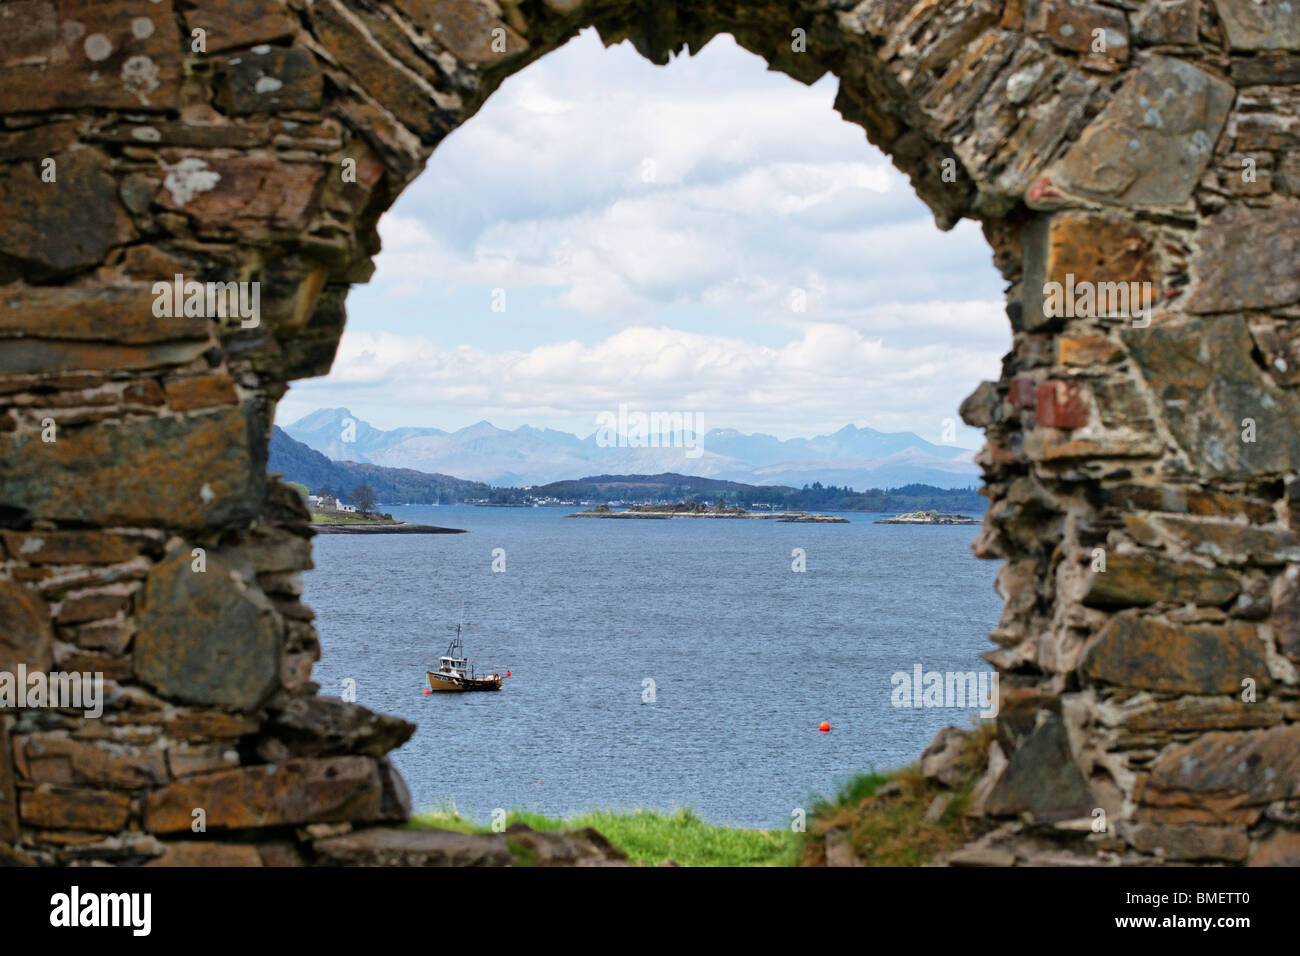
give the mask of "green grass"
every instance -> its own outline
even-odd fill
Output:
[[[651,810],[614,811],[602,810],[590,811],[562,820],[527,811],[512,811],[507,816],[507,825],[520,822],[538,831],[592,826],[634,862],[656,866],[669,861],[684,866],[788,866],[798,864],[799,844],[794,833],[788,831],[739,829],[708,824],[687,808],[670,813]],[[487,833],[491,830],[464,819],[453,808],[428,812],[414,816],[409,825],[416,828],[454,829],[461,832]]]
[[[389,519],[364,518],[357,515],[342,513],[334,513],[328,514],[313,512],[311,516],[312,524],[373,524],[384,525],[397,524],[397,520]]]
[[[813,801],[813,816],[827,815],[839,806],[859,806],[861,802],[874,795],[877,789],[892,778],[891,774],[874,771],[853,776],[842,784],[832,798],[819,798]]]
[[[924,777],[916,767],[859,774],[844,781],[833,795],[810,800],[805,834],[781,830],[740,829],[708,824],[689,809],[666,812],[651,810],[592,810],[561,820],[528,811],[511,811],[506,824],[523,823],[536,830],[592,827],[636,863],[655,866],[669,861],[684,866],[825,866],[828,832],[841,831],[855,857],[870,866],[922,866],[960,847],[970,836],[967,814],[975,785],[984,772],[994,725],[986,721],[964,740],[957,764],[962,779],[950,788]],[[469,833],[490,833],[492,829],[468,821],[451,806],[418,814],[406,825],[413,828],[449,829]],[[529,865],[528,853],[521,845],[510,846],[518,865]],[[930,807],[941,811],[930,817]]]
[[[814,801],[806,833],[802,836],[801,861],[804,865],[824,865],[826,861],[826,835],[833,830],[844,831],[854,855],[870,866],[921,866],[961,846],[969,836],[965,819],[975,784],[984,771],[993,730],[992,722],[984,721],[964,742],[960,763],[964,778],[952,789],[924,777],[915,766],[885,773],[873,772],[854,776],[841,785],[835,796]],[[947,801],[935,819],[926,819],[932,803],[941,796]]]

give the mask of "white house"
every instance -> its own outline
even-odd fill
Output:
[[[358,509],[354,506],[340,502],[337,507],[340,512],[351,513],[355,513]]]

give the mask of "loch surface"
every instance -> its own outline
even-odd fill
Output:
[[[495,808],[526,808],[562,817],[589,808],[692,807],[708,821],[736,826],[786,827],[793,812],[855,772],[897,767],[914,761],[942,725],[970,725],[975,709],[893,707],[891,674],[915,670],[988,672],[981,659],[1002,609],[992,586],[999,564],[977,561],[968,550],[978,527],[875,525],[877,514],[849,513],[850,524],[789,524],[770,521],[578,521],[565,518],[575,508],[404,507],[384,507],[402,520],[467,529],[459,535],[342,535],[317,537],[304,600],[316,610],[323,651],[314,673],[323,694],[338,696],[355,680],[357,703],[416,722],[420,729],[393,757],[411,788],[415,810],[450,806],[483,823]],[[466,649],[477,665],[512,672],[500,693],[424,695],[425,675],[445,649],[464,607]],[[806,572],[792,571],[793,549],[803,549]]]

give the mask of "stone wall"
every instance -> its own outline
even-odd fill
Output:
[[[981,456],[991,505],[975,552],[1005,561],[997,582],[1007,607],[988,659],[1002,671],[1003,700],[989,776],[981,790],[985,860],[1300,862],[1300,482],[1300,7],[1274,0],[1047,0],[685,1],[587,0],[0,0],[0,670],[102,672],[108,700],[99,719],[69,709],[29,708],[0,716],[0,861],[292,863],[342,859],[321,842],[407,816],[406,788],[384,755],[413,733],[410,724],[316,695],[314,615],[300,600],[312,530],[295,494],[265,474],[270,420],[288,381],[328,371],[343,324],[346,289],[371,275],[376,222],[446,134],[469,118],[502,79],[593,24],[609,44],[627,39],[656,64],[726,31],[776,69],[808,83],[831,71],[841,80],[836,108],[893,157],[945,229],[964,217],[980,219],[1004,278],[1014,342],[999,381],[980,384],[961,411],[989,437]],[[159,315],[154,282],[260,282],[259,321],[200,309]],[[1095,318],[1081,299],[1060,310],[1043,295],[1052,281],[1072,290],[1100,283],[1150,283],[1155,305]]]

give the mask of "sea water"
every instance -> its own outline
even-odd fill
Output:
[[[359,704],[418,723],[418,731],[393,757],[411,789],[415,810],[451,806],[482,823],[497,809],[524,808],[562,817],[591,808],[692,808],[711,823],[754,827],[788,827],[792,813],[855,773],[913,763],[941,726],[971,726],[977,709],[894,706],[892,674],[924,671],[987,672],[982,655],[1002,610],[992,587],[998,564],[975,560],[969,549],[979,527],[875,525],[875,514],[848,513],[849,525],[723,519],[607,520],[566,517],[577,508],[385,507],[406,521],[467,529],[458,535],[320,535],[315,540],[315,570],[308,573],[305,599],[316,611],[323,651],[313,674],[327,696],[354,694]],[[478,670],[511,671],[500,693],[424,694],[426,670],[436,666],[463,615],[465,648]]]

